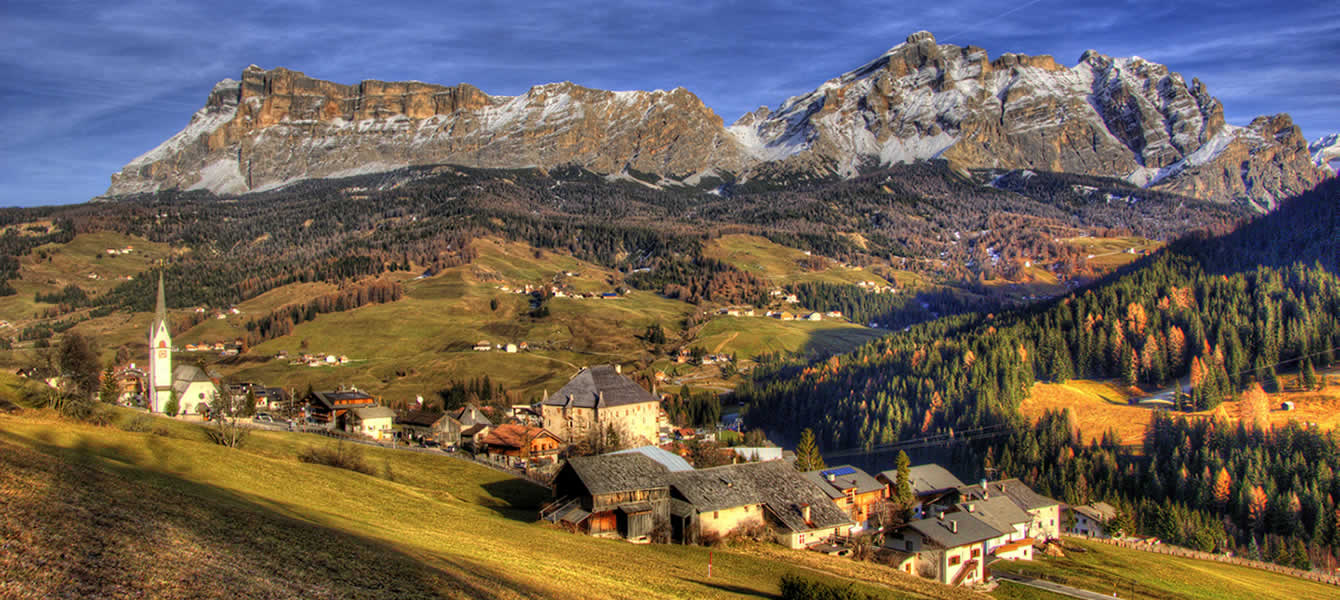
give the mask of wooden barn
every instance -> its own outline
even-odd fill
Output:
[[[668,536],[669,506],[669,487],[666,467],[645,455],[636,453],[571,458],[559,471],[553,481],[554,501],[542,510],[541,517],[552,522],[563,524],[592,536],[618,538],[641,543],[651,542],[659,526],[665,528]]]

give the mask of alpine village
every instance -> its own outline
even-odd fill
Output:
[[[216,84],[182,130],[112,175],[110,189],[87,203],[0,208],[0,598],[35,598],[1340,598],[1340,198],[1335,135],[1310,144],[1286,113],[1231,124],[1208,86],[1154,62],[1087,51],[1075,63],[943,42],[924,30],[813,90],[726,123],[690,90],[610,92],[569,83],[539,84],[515,96],[414,81],[342,84],[255,64]]]

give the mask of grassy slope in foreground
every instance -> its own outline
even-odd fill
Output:
[[[534,522],[536,506],[546,492],[497,472],[452,457],[369,448],[365,452],[379,477],[298,462],[298,449],[329,440],[300,434],[257,433],[242,451],[205,443],[199,427],[155,417],[155,433],[135,433],[56,420],[46,411],[0,417],[0,539],[17,541],[0,546],[0,596],[20,598],[72,597],[433,598],[683,598],[776,595],[779,576],[796,570],[834,581],[833,573],[891,586],[897,591],[860,584],[896,598],[955,598],[964,594],[866,563],[758,546],[715,550],[713,578],[706,578],[707,548],[666,545],[641,546],[574,535]],[[798,563],[768,558],[796,556]]]
[[[1168,600],[1290,600],[1335,598],[1340,595],[1340,588],[1251,568],[1121,548],[1097,542],[1066,539],[1066,557],[1056,558],[1039,554],[1034,562],[995,563],[992,570],[1036,577],[1105,594],[1115,591],[1123,598],[1130,598],[1133,583],[1136,598]],[[1073,545],[1085,551],[1071,551]]]

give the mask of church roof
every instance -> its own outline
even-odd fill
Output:
[[[653,403],[657,400],[638,384],[623,376],[611,365],[601,365],[583,369],[557,392],[544,400],[543,404],[553,406],[569,406],[575,408],[601,408],[649,402]]]

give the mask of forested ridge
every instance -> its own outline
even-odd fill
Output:
[[[1130,233],[1160,240],[1202,228],[1226,228],[1247,215],[1239,208],[1152,193],[1143,204],[1051,202],[982,185],[938,162],[884,169],[850,181],[817,180],[786,187],[765,182],[715,189],[669,186],[659,189],[628,181],[612,181],[579,168],[496,170],[430,165],[338,180],[314,180],[236,198],[219,198],[205,192],[165,192],[76,206],[0,210],[0,224],[53,218],[59,223],[48,237],[6,235],[3,248],[7,265],[41,243],[67,241],[75,232],[118,231],[192,250],[176,254],[164,268],[171,306],[229,306],[288,283],[314,281],[341,283],[412,266],[432,271],[471,260],[469,240],[482,235],[498,235],[630,273],[629,284],[691,301],[756,303],[765,285],[752,276],[701,255],[705,240],[728,233],[750,233],[852,264],[897,260],[897,266],[946,283],[1008,274],[1020,260],[1055,262],[1059,273],[1086,273],[1079,251],[1056,240],[1071,235]],[[151,282],[140,278],[87,301],[93,305],[142,311],[151,309]],[[1109,223],[1128,220],[1132,226],[1116,231]],[[0,275],[16,277],[17,267]]]
[[[1340,348],[1340,183],[1331,180],[1231,234],[1190,236],[1076,293],[1035,307],[998,314],[959,315],[922,324],[821,364],[777,363],[758,369],[737,394],[747,404],[746,423],[794,434],[812,427],[826,449],[864,448],[929,434],[1006,428],[1007,443],[968,445],[965,455],[1004,476],[1017,476],[1068,503],[1108,498],[1120,503],[1137,528],[1175,542],[1207,549],[1232,549],[1291,564],[1320,560],[1337,546],[1340,451],[1336,435],[1294,425],[1269,432],[1252,422],[1231,426],[1222,421],[1157,418],[1139,452],[1118,446],[1113,435],[1090,447],[1064,413],[1050,414],[1035,426],[1024,422],[1017,409],[1035,381],[1063,381],[1074,377],[1117,378],[1128,384],[1169,385],[1177,378],[1193,386],[1181,409],[1204,409],[1258,386],[1278,386],[1277,373],[1336,363]]]

